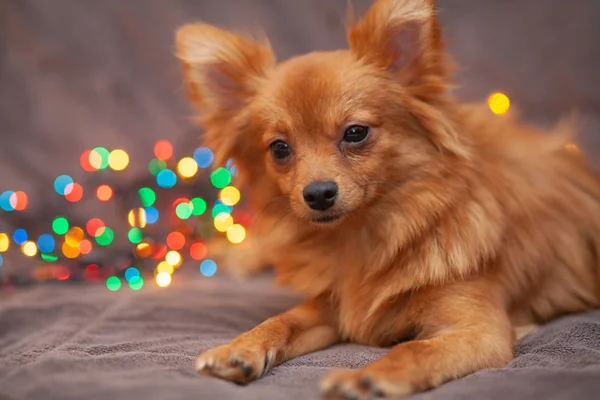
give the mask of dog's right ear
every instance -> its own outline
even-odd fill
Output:
[[[176,51],[178,58],[182,61],[186,83],[190,97],[201,112],[205,125],[215,122],[232,120],[256,92],[267,70],[275,64],[275,58],[268,42],[254,40],[205,24],[200,23],[182,26],[176,33]],[[234,132],[218,132],[208,129],[206,133],[206,141],[219,159],[228,158],[235,144]]]

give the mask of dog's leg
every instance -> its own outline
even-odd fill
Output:
[[[335,327],[330,309],[325,300],[318,298],[307,302],[280,315],[271,318],[249,331],[240,335],[230,343],[209,350],[200,355],[196,362],[196,368],[201,374],[213,376],[241,384],[245,384],[264,375],[270,368],[292,358],[324,348],[334,344],[339,341],[339,336]]]
[[[469,294],[462,290],[448,291],[442,296],[429,297],[431,308],[417,311],[422,333],[414,340],[397,345],[384,357],[358,370],[343,370],[333,371],[323,380],[321,388],[325,397],[348,398],[359,400],[368,399],[396,398],[436,387],[449,380],[459,378],[483,368],[504,367],[513,357],[514,334],[508,316],[497,303],[486,299],[487,294]]]

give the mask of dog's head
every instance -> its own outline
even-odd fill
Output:
[[[444,55],[432,0],[377,0],[362,20],[351,21],[347,35],[350,49],[346,51],[311,53],[277,64],[268,42],[251,39],[204,24],[186,25],[177,32],[177,53],[183,64],[190,97],[201,111],[207,144],[215,151],[217,162],[233,159],[251,191],[266,201],[279,199],[298,217],[319,225],[340,221],[414,176],[427,171],[440,155],[464,156],[465,151],[443,110],[447,101],[447,62]]]

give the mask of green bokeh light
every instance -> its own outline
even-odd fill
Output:
[[[156,159],[152,159],[149,164],[148,167],[150,173],[154,176],[158,175],[159,172],[167,168],[167,165],[165,161]]]
[[[114,276],[110,276],[106,281],[106,284],[107,288],[111,291],[116,291],[120,289],[121,285],[121,281],[118,277]]]
[[[143,287],[144,283],[143,278],[139,276],[135,276],[137,277],[133,277],[129,282],[129,286],[132,290],[136,291],[141,289]]]
[[[156,200],[156,196],[155,192],[151,189],[146,187],[139,189],[138,193],[140,197],[143,206],[146,207],[150,207],[154,204]]]
[[[213,219],[216,218],[217,215],[221,213],[224,213],[231,214],[231,208],[224,204],[218,203],[217,205],[216,203],[212,209],[212,215]]]
[[[223,168],[219,168],[211,173],[210,179],[212,184],[217,188],[221,189],[227,186],[231,183],[231,174],[227,169]]]
[[[63,235],[67,233],[69,229],[69,224],[66,218],[62,217],[58,217],[53,221],[52,226],[52,228],[54,232],[58,235]]]
[[[143,239],[143,233],[141,229],[136,227],[133,228],[128,231],[128,238],[131,243],[135,244],[139,244]]]
[[[192,200],[191,198],[192,210],[192,215],[196,216],[200,216],[203,215],[207,208],[207,205],[204,199],[200,198],[193,198]]]
[[[42,260],[49,262],[54,262],[58,260],[58,258],[56,255],[49,253],[41,253],[41,256]]]
[[[114,238],[114,233],[111,228],[107,227],[105,227],[101,229],[101,233],[95,237],[97,243],[102,246],[107,246],[111,244],[113,242]]]
[[[102,161],[98,169],[100,170],[105,169],[108,167],[109,163],[109,157],[110,153],[106,148],[102,147],[98,147],[91,150],[93,151],[100,155]]]
[[[192,214],[193,208],[191,204],[186,202],[182,202],[176,206],[175,212],[178,218],[185,220],[190,218]]]

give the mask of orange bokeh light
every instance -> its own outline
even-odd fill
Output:
[[[82,154],[80,158],[80,164],[83,170],[87,172],[93,172],[98,170],[91,164],[90,159],[91,150],[85,150]]]
[[[93,218],[88,221],[86,225],[86,230],[89,235],[93,237],[97,236],[99,230],[105,227],[104,223],[101,219],[97,218]]]
[[[195,260],[201,260],[205,258],[207,254],[207,248],[205,244],[200,242],[196,242],[191,245],[189,250],[190,252],[191,257]]]
[[[173,232],[172,232],[167,236],[166,241],[168,247],[174,250],[179,250],[184,247],[185,243],[185,236],[180,232],[175,231]]]
[[[165,140],[160,140],[155,144],[154,149],[154,153],[157,159],[165,161],[172,157],[173,153],[173,147],[169,141]]]
[[[111,199],[113,195],[113,191],[111,187],[107,185],[102,185],[97,188],[96,193],[97,198],[101,201],[105,202],[110,200]]]
[[[82,255],[86,255],[90,253],[92,250],[92,244],[89,240],[85,239],[79,242],[79,250]]]
[[[10,204],[10,205],[14,210],[18,211],[22,211],[26,209],[28,204],[28,198],[25,192],[19,191],[12,193],[9,200]]]
[[[77,202],[81,200],[83,196],[83,188],[80,184],[76,183],[73,183],[66,186],[65,191],[65,198],[70,202]]]

